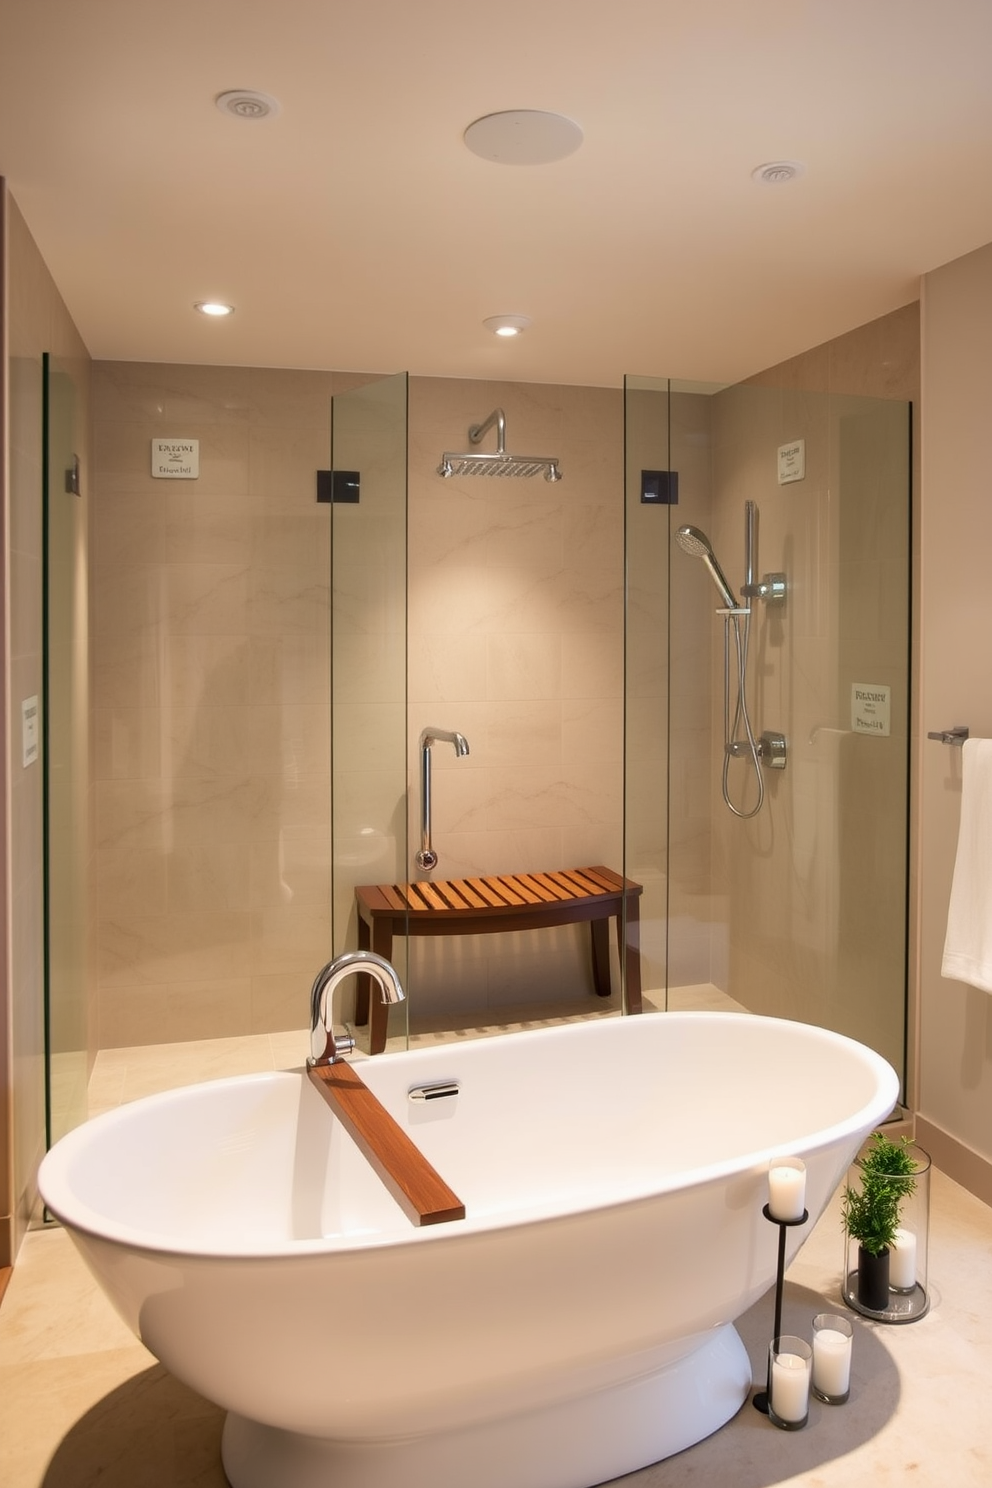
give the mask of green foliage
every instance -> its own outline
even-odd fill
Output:
[[[843,1199],[843,1221],[845,1229],[869,1254],[878,1255],[891,1246],[898,1223],[901,1200],[915,1190],[916,1183],[912,1175],[918,1167],[909,1150],[909,1139],[904,1137],[896,1144],[877,1131],[872,1136],[872,1144],[856,1163],[861,1175],[861,1188],[845,1187]]]

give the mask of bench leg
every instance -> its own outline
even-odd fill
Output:
[[[618,942],[623,933],[622,927],[626,919],[625,953],[624,958],[626,984],[626,1011],[629,1015],[642,1013],[642,990],[641,981],[639,907],[637,897],[632,895],[627,900],[625,917],[622,912],[617,918]]]
[[[596,994],[601,997],[610,997],[611,991],[609,933],[609,919],[590,920],[592,950],[594,987]]]
[[[367,983],[366,995],[369,1027],[369,1050],[372,1055],[383,1052],[386,1042],[388,1015],[388,1005],[383,1002],[377,986],[370,993],[371,979],[366,976],[361,979]],[[378,919],[373,924],[371,949],[386,960],[391,961],[392,956],[393,934],[392,923],[387,919]]]

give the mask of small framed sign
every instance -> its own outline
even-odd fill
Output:
[[[853,732],[888,737],[891,730],[891,687],[885,684],[853,683],[851,689],[851,727]]]
[[[801,439],[779,447],[778,452],[778,483],[783,484],[801,481],[805,478],[805,441]]]
[[[151,473],[154,478],[167,479],[197,479],[199,474],[199,441],[195,439],[152,439],[151,444]]]

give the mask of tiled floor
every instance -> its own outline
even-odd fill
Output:
[[[810,1488],[988,1488],[992,1481],[992,1435],[987,1428],[992,1361],[992,1211],[940,1173],[933,1174],[929,1316],[908,1326],[887,1327],[856,1318],[851,1402],[841,1408],[812,1404],[809,1426],[798,1433],[781,1433],[747,1404],[723,1430],[683,1454],[623,1478],[624,1488],[766,1488],[777,1483]],[[120,1323],[60,1229],[40,1229],[27,1236],[0,1312],[0,1485],[14,1488],[225,1488],[218,1454],[222,1413],[171,1378]],[[121,1051],[101,1056],[90,1088],[95,1108],[169,1085],[249,1068],[300,1064],[306,1037],[298,1033],[265,1040],[226,1040],[171,1050]],[[827,1306],[837,1308],[842,1246],[836,1204],[817,1226],[787,1276],[783,1329],[808,1334],[811,1315]],[[739,1321],[758,1380],[771,1324],[770,1294]],[[608,1276],[597,1278],[593,1293],[608,1307]]]

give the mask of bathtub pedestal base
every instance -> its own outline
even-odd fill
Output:
[[[462,1482],[480,1488],[585,1488],[612,1480],[685,1449],[716,1431],[737,1413],[751,1389],[751,1365],[736,1330],[728,1324],[688,1357],[655,1373],[541,1410],[447,1432],[399,1439],[365,1440],[325,1440],[280,1430],[231,1413],[225,1422],[222,1451],[224,1468],[232,1488],[405,1488],[441,1488]]]

